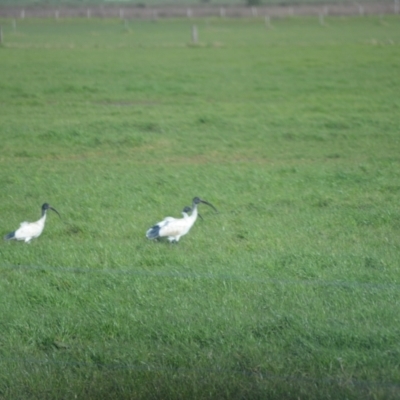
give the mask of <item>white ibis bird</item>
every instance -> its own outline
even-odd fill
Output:
[[[146,232],[146,236],[150,239],[155,239],[163,236],[158,235],[159,230],[164,227],[173,223],[177,224],[176,223],[175,221],[182,221],[188,218],[189,218],[188,212],[189,214],[192,210],[191,207],[187,206],[186,205],[182,211],[183,218],[181,219],[176,218],[172,217],[167,217],[163,220],[159,222],[151,228]]]
[[[146,238],[153,239],[167,237],[169,241],[177,243],[182,236],[188,233],[191,228],[195,222],[198,216],[202,217],[198,214],[197,207],[199,203],[203,203],[208,205],[212,207],[217,213],[217,209],[210,203],[197,197],[193,199],[192,207],[185,207],[182,213],[184,217],[179,219],[170,217],[165,218],[164,220],[156,224],[152,227],[146,232]],[[187,214],[192,211],[191,215]]]
[[[57,210],[52,207],[47,203],[44,203],[41,208],[42,212],[41,218],[35,222],[22,222],[18,229],[8,234],[4,238],[5,240],[9,240],[13,239],[21,241],[22,240],[28,243],[34,238],[36,238],[40,236],[44,228],[47,212],[49,209],[54,211],[61,217]]]

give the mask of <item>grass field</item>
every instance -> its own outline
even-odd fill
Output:
[[[400,392],[400,266],[400,138],[400,19],[395,17],[327,18],[323,27],[316,18],[275,19],[267,30],[263,20],[198,20],[199,44],[191,44],[191,22],[178,20],[122,24],[116,20],[21,21],[14,31],[11,21],[2,20],[4,43],[0,50],[0,210],[2,235],[16,229],[21,221],[39,219],[41,203],[48,202],[60,212],[62,220],[50,211],[43,235],[31,243],[0,242],[0,399],[396,399]],[[145,230],[167,215],[175,216],[198,195],[214,204],[220,213],[201,205],[202,218],[177,245],[146,240]]]

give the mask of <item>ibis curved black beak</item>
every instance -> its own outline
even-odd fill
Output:
[[[61,217],[58,211],[54,208],[50,206],[49,205],[49,209],[50,209],[57,213],[60,219],[61,219]]]
[[[210,203],[204,200],[200,199],[200,202],[208,205],[211,207],[218,213],[218,210]]]

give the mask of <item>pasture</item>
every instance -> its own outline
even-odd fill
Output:
[[[4,42],[0,50],[0,216],[2,236],[17,228],[21,221],[39,219],[41,203],[48,202],[60,212],[62,220],[50,212],[43,235],[29,243],[0,242],[0,399],[379,399],[398,399],[400,390],[400,266],[400,143],[399,139],[400,89],[400,19],[395,16],[347,18],[327,18],[322,26],[316,18],[290,18],[273,20],[268,28],[262,18],[146,21],[93,20],[47,20],[1,21]],[[220,213],[200,205],[202,217],[177,245],[146,240],[145,231],[167,215],[178,217],[195,195],[212,202]],[[192,23],[198,28],[198,43],[191,43]]]

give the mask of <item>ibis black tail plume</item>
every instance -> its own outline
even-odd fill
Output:
[[[14,238],[15,236],[15,230],[14,232],[10,232],[10,233],[4,236],[4,240],[10,240]]]
[[[146,237],[149,239],[154,239],[158,237],[159,237],[159,235],[160,227],[157,225],[155,225],[149,229],[146,233]]]

